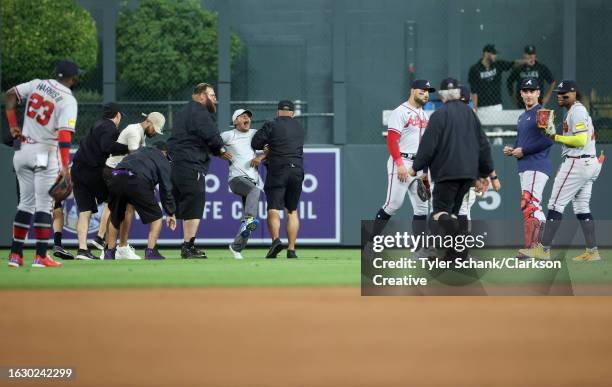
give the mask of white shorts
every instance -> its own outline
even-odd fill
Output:
[[[596,158],[566,158],[560,167],[555,178],[553,187],[548,204],[548,209],[563,213],[566,205],[572,200],[573,210],[575,214],[585,214],[590,213],[590,201],[592,190],[592,185],[599,175],[601,169],[601,165]]]
[[[546,217],[542,209],[542,197],[545,186],[549,177],[545,173],[538,171],[525,171],[519,173],[521,186],[521,190],[529,192],[533,198],[532,203],[537,209],[532,215],[541,222],[545,222]]]
[[[410,184],[417,178],[423,174],[420,170],[415,178],[408,176],[407,182],[400,182],[397,176],[397,167],[390,156],[387,164],[388,176],[388,186],[386,199],[382,209],[389,215],[393,215],[402,207],[406,194],[408,194],[413,210],[413,215],[428,215],[429,209],[429,201],[425,202],[421,201],[417,194],[417,184]],[[408,170],[412,165],[414,161],[403,158],[404,165]]]

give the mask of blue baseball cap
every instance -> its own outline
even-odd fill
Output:
[[[446,90],[455,89],[459,87],[459,82],[454,78],[450,77],[445,79],[441,82],[440,90]]]
[[[435,88],[431,87],[430,82],[426,80],[421,79],[417,79],[412,82],[411,87],[413,89],[417,89],[426,90],[431,93],[435,92],[436,90]]]
[[[540,88],[539,83],[537,79],[532,77],[526,77],[521,80],[520,89],[523,90],[539,90]]]
[[[577,90],[577,86],[575,81],[571,80],[562,80],[558,85],[555,90],[558,93],[576,92]]]
[[[56,63],[55,74],[60,78],[68,78],[74,76],[81,74],[79,68],[77,64],[71,61],[67,60],[61,60]]]

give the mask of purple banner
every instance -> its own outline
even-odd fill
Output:
[[[335,244],[340,242],[340,191],[339,148],[306,148],[304,156],[305,179],[298,209],[300,220],[300,229],[298,239],[299,244]],[[198,243],[223,245],[231,242],[239,229],[242,212],[241,198],[229,191],[228,180],[229,169],[226,161],[213,157],[206,180],[206,200],[204,213],[197,237]],[[78,213],[73,197],[65,201],[64,209],[65,213],[64,242],[69,245],[76,244],[76,225]],[[260,227],[252,233],[249,244],[270,244],[270,238],[266,223],[267,208],[264,194],[262,190],[259,206]],[[146,244],[149,227],[142,224],[137,214],[129,236],[130,244]],[[163,246],[182,243],[182,226],[180,221],[174,233],[164,225],[158,243]],[[99,205],[99,210],[91,219],[88,237],[93,237],[97,232],[103,207]],[[260,166],[260,174],[265,182],[265,167]],[[285,240],[284,222],[281,224],[281,238]]]

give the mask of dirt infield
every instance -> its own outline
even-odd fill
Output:
[[[527,386],[608,386],[612,384],[612,297],[360,297],[358,288],[225,288],[221,289],[175,289],[30,291],[0,291],[0,366],[73,366],[76,370],[75,380],[60,382],[16,382],[0,379],[1,386],[55,385],[84,386],[413,386]]]

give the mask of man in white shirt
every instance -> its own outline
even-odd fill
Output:
[[[254,129],[250,129],[252,113],[244,109],[238,109],[233,113],[232,118],[235,129],[221,133],[225,148],[232,155],[229,168],[229,186],[232,192],[241,196],[244,210],[240,228],[233,243],[228,246],[235,259],[242,259],[241,251],[245,248],[251,232],[256,229],[259,223],[257,216],[261,186],[261,179],[257,169],[259,165],[265,158],[265,153],[258,156],[251,146],[251,141],[256,132]]]
[[[148,114],[141,113],[146,119],[140,123],[132,124],[125,127],[121,132],[117,140],[118,143],[127,145],[129,152],[132,153],[145,145],[145,138],[151,138],[159,134],[163,134],[163,128],[165,124],[165,119],[164,115],[158,112],[152,112]],[[128,236],[134,216],[134,207],[128,204],[126,211],[124,220],[121,225],[120,232],[120,242],[116,252],[115,259],[142,259],[135,252],[134,248],[128,244]],[[104,238],[107,228],[110,212],[106,203],[104,209],[97,236],[92,242],[97,248],[103,251],[104,247]],[[107,186],[109,185],[112,175],[112,171],[123,159],[127,155],[111,155],[107,159],[103,173],[103,177]]]

